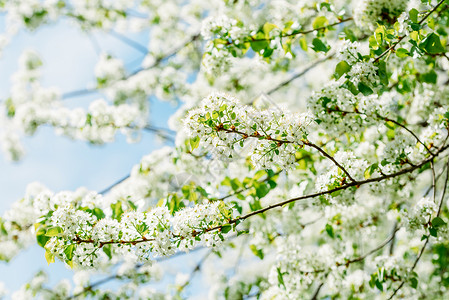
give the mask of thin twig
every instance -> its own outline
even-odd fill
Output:
[[[321,282],[317,288],[312,296],[311,300],[316,300],[318,297],[320,291],[324,284],[324,282]]]
[[[351,181],[354,182],[356,181],[344,167],[339,163],[335,160],[335,158],[330,155],[326,152],[320,147],[308,141],[303,141],[305,145],[307,145],[319,151],[322,155],[330,160],[341,170],[342,170]]]
[[[439,208],[436,217],[440,217],[439,216],[441,212],[441,209],[447,189],[447,185],[449,177],[449,159],[447,163],[446,174],[446,179],[444,183],[444,186],[442,194],[439,203]],[[429,233],[426,237],[425,242],[421,249],[412,266],[409,271],[410,274],[413,270],[414,270],[422,256],[430,239],[430,235]],[[393,299],[393,298],[404,285],[405,284],[405,280],[403,278],[400,285],[396,288],[392,294],[388,299]],[[434,193],[434,198],[435,196],[435,185],[436,183],[434,178],[432,185],[433,185]]]
[[[260,135],[257,131],[249,136],[247,133],[232,129],[223,128],[222,124],[221,124],[215,128],[218,131],[223,131],[229,133],[235,133],[241,135],[244,139],[249,138],[265,139],[272,141],[277,142],[279,146],[283,144],[298,144],[299,146],[306,145],[319,151],[322,155],[330,160],[340,169],[341,169],[352,182],[356,182],[353,178],[345,168],[340,164],[331,156],[320,147],[307,140],[301,140],[302,143],[297,143],[293,141],[288,140],[284,140],[273,138],[268,135]]]
[[[114,37],[133,48],[145,55],[148,54],[148,50],[146,47],[139,43],[121,34],[116,32],[113,30],[112,30],[108,32],[110,35]]]
[[[212,252],[213,251],[208,251],[198,262],[195,266],[194,268],[191,272],[187,281],[180,287],[179,286],[179,290],[183,290],[193,279],[196,273],[200,271],[203,264]]]
[[[123,182],[129,178],[130,178],[130,174],[129,174],[125,176],[112,184],[106,188],[100,191],[99,194],[103,195],[107,193],[113,188]]]
[[[306,34],[310,33],[327,29],[330,27],[336,26],[349,21],[353,20],[353,18],[352,17],[348,17],[348,18],[340,20],[337,22],[324,26],[308,30],[298,31],[293,31],[292,33],[288,34],[284,34],[273,36],[273,38],[281,38],[290,37],[302,34]],[[270,40],[270,38],[261,38],[257,39],[253,38],[249,38],[246,42],[258,42]],[[229,41],[225,44],[229,45],[233,43],[235,41]]]
[[[184,42],[179,46],[168,52],[155,60],[154,63],[147,67],[143,68],[141,67],[134,71],[123,79],[124,80],[128,79],[133,76],[141,72],[155,67],[165,60],[170,58],[177,54],[181,50],[191,43],[199,38],[201,34],[197,33],[192,35],[188,40]],[[61,98],[64,99],[72,98],[73,97],[85,95],[97,92],[100,88],[90,88],[88,89],[84,89],[71,91],[63,94]]]

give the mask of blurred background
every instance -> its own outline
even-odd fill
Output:
[[[35,136],[24,139],[26,155],[19,163],[8,162],[4,157],[0,155],[0,216],[12,205],[12,203],[23,197],[27,184],[37,181],[43,184],[53,191],[74,190],[81,186],[98,191],[102,190],[128,174],[132,166],[140,161],[141,157],[164,145],[162,140],[150,132],[143,132],[140,142],[133,144],[126,143],[126,138],[119,134],[114,143],[98,146],[56,135],[51,128],[41,127]],[[0,100],[8,98],[11,81],[11,75],[18,70],[18,59],[24,50],[31,49],[37,52],[43,61],[41,84],[45,87],[57,86],[63,93],[95,86],[94,66],[101,52],[107,52],[123,60],[129,72],[139,67],[144,55],[116,37],[108,34],[95,32],[88,35],[67,20],[61,19],[56,23],[42,26],[34,32],[22,29],[4,50],[0,60]],[[63,278],[71,278],[72,274],[60,261],[48,266],[44,258],[44,250],[36,245],[17,255],[9,264],[0,261],[0,279],[11,293],[29,281],[36,272],[44,268],[49,275],[51,285]],[[151,98],[151,125],[167,127],[167,118],[177,109],[166,102],[161,102]],[[87,106],[91,101],[105,96],[98,93],[65,99],[69,107]],[[127,37],[143,45],[148,45],[148,32],[143,31],[138,34],[126,34]],[[0,16],[0,33],[5,30],[4,16]]]

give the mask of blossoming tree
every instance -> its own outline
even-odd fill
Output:
[[[364,0],[354,1],[172,0],[113,1],[103,0],[0,0],[8,25],[0,44],[4,48],[20,27],[31,30],[65,17],[85,31],[100,30],[114,35],[147,55],[138,70],[127,70],[120,58],[104,53],[95,67],[96,87],[62,94],[57,87],[45,88],[39,84],[41,61],[37,53],[25,51],[8,98],[0,103],[1,143],[5,157],[18,161],[25,152],[20,143],[21,135],[33,135],[40,126],[51,126],[59,134],[97,144],[112,142],[117,133],[126,134],[133,143],[143,130],[151,130],[166,139],[174,138],[174,144],[148,154],[131,170],[128,177],[102,191],[52,191],[39,184],[30,184],[23,196],[0,218],[0,259],[6,261],[34,242],[44,248],[47,262],[61,261],[74,271],[73,287],[65,281],[49,287],[44,270],[12,296],[18,299],[37,297],[56,299],[87,297],[106,299],[178,299],[190,296],[186,291],[196,276],[203,275],[211,299],[447,299],[449,295],[449,217],[447,183],[449,176],[449,59],[448,55],[449,1]],[[190,256],[199,249],[207,250],[189,276],[178,276],[176,282],[159,289],[152,284],[161,278],[161,262],[180,255]],[[169,120],[170,129],[156,128],[146,121],[151,110],[148,98],[177,102],[180,108]],[[68,108],[63,100],[101,90],[105,98],[92,102],[88,108]],[[123,32],[144,30],[151,32],[148,48],[130,40]],[[112,281],[115,285],[104,288],[104,283]]]

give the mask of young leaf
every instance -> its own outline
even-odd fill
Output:
[[[446,223],[443,219],[439,217],[435,217],[431,222],[433,227],[437,227],[441,226],[446,225]]]
[[[427,52],[427,53],[432,54],[437,54],[445,51],[445,49],[442,45],[440,41],[440,39],[438,35],[434,33],[430,33],[419,45],[419,47]]]
[[[415,23],[418,23],[418,10],[417,10],[414,8],[409,11],[410,20]]]
[[[307,41],[305,37],[303,37],[299,39],[299,43],[301,48],[305,51],[309,50],[308,49]]]
[[[335,78],[338,79],[344,74],[348,72],[351,68],[351,66],[345,61],[341,61],[336,65],[335,74]]]
[[[326,46],[319,38],[314,38],[312,42],[313,46],[314,46],[313,49],[315,52],[322,52],[327,53],[329,51],[330,47]]]
[[[314,21],[312,25],[314,30],[315,29],[326,27],[325,26],[329,23],[326,17],[324,16],[318,16]]]
[[[63,231],[61,227],[55,226],[56,227],[51,227],[47,229],[45,236],[50,237],[57,236],[62,233],[63,233]]]
[[[373,94],[373,90],[368,86],[361,82],[359,82],[357,88],[358,86],[358,90],[365,96],[368,96],[372,94]]]
[[[47,251],[45,253],[45,258],[48,264],[48,265],[55,262],[55,260],[54,256],[51,252]]]

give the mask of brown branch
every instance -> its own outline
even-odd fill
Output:
[[[389,121],[399,126],[411,134],[417,141],[419,143],[431,154],[433,155],[432,151],[420,140],[418,136],[404,125],[392,119],[385,117],[383,117],[385,121]],[[382,116],[378,115],[379,118],[382,118]]]
[[[321,148],[318,146],[308,141],[303,140],[303,142],[304,144],[317,150],[325,157],[332,161],[338,168],[342,170],[351,181],[354,182],[356,181],[342,165],[340,164],[331,156]]]
[[[253,138],[264,139],[272,141],[277,142],[279,147],[283,144],[290,144],[294,143],[299,146],[306,145],[319,151],[322,155],[330,160],[340,169],[341,169],[352,182],[356,182],[355,181],[346,169],[340,164],[331,156],[321,148],[309,141],[303,139],[301,140],[302,144],[293,141],[276,139],[268,135],[260,135],[257,131],[249,135],[246,133],[233,129],[228,129],[224,128],[222,123],[214,128],[218,131],[223,131],[229,133],[236,133],[242,136],[243,139],[249,138]]]
[[[302,34],[306,34],[311,33],[317,31],[324,30],[330,27],[336,26],[343,23],[353,20],[353,18],[352,17],[348,17],[348,18],[340,20],[337,22],[324,26],[308,30],[298,31],[293,31],[292,33],[288,34],[283,34],[272,37],[275,38],[279,37],[282,38],[294,36]],[[271,40],[273,38],[263,38],[257,39],[253,38],[249,38],[246,42],[258,42]],[[232,40],[227,43],[227,45],[231,44],[235,41]]]
[[[312,296],[311,300],[315,300],[319,298],[318,297],[320,291],[324,284],[324,282],[321,282],[318,286],[313,295]]]
[[[400,228],[395,223],[393,231],[389,238],[388,238],[378,246],[365,254],[353,259],[347,261],[343,264],[338,264],[341,265],[346,265],[351,263],[358,262],[363,260],[367,257],[374,253],[383,248],[387,245],[394,240],[396,233]]]
[[[147,238],[143,237],[140,239],[132,240],[126,241],[128,240],[119,240],[113,241],[115,240],[105,241],[96,241],[92,239],[83,239],[77,235],[76,236],[72,241],[77,243],[78,244],[83,243],[98,244],[98,247],[101,248],[105,245],[112,244],[131,244],[133,245],[144,242],[155,241],[155,239],[153,238]]]
[[[404,125],[393,119],[386,117],[380,115],[380,114],[376,113],[376,115],[377,119],[386,121],[387,122],[391,122],[402,128],[412,135],[417,141],[419,143],[426,149],[428,153],[433,155],[433,153],[419,138],[416,134],[407,127]],[[346,111],[337,108],[333,109],[328,109],[329,112],[340,112],[343,114],[357,114],[364,115],[368,117],[374,117],[371,115],[366,114],[368,113],[361,112],[357,110],[355,111]]]
[[[292,76],[271,89],[264,94],[269,95],[270,95],[278,90],[283,87],[289,84],[294,80],[304,75],[315,67],[324,62],[330,59],[335,55],[331,54],[327,56],[314,61],[307,67],[303,70],[297,73],[292,75]],[[251,103],[255,102],[253,100]]]
[[[355,258],[341,262],[336,262],[335,264],[337,267],[344,266],[348,267],[350,264],[362,261],[367,257],[382,249],[383,248],[391,242],[392,242],[395,237],[396,232],[401,228],[395,226],[394,229],[391,235],[384,241],[376,247],[364,254]],[[303,273],[321,273],[327,271],[324,269],[315,269],[317,270],[307,271],[300,271]]]
[[[378,182],[388,179],[393,178],[412,172],[417,169],[434,160],[438,155],[449,147],[449,145],[442,145],[436,153],[431,155],[431,157],[424,160],[418,164],[402,170],[389,174],[360,181],[354,181],[326,191],[319,192],[290,199],[270,205],[266,207],[232,219],[229,219],[227,223],[206,228],[200,231],[193,230],[192,235],[194,237],[211,231],[220,230],[225,226],[237,224],[255,215],[261,214],[272,209],[283,206],[290,203],[298,201],[317,197],[334,193],[335,192],[353,187],[357,188],[363,185],[371,183]],[[91,239],[82,239],[77,236],[73,241],[79,243],[88,243],[99,244],[101,248],[105,244],[134,244],[151,241],[155,239],[148,239],[144,238],[130,241],[95,241]],[[176,238],[180,236],[173,236]],[[444,193],[442,197],[444,197]]]

